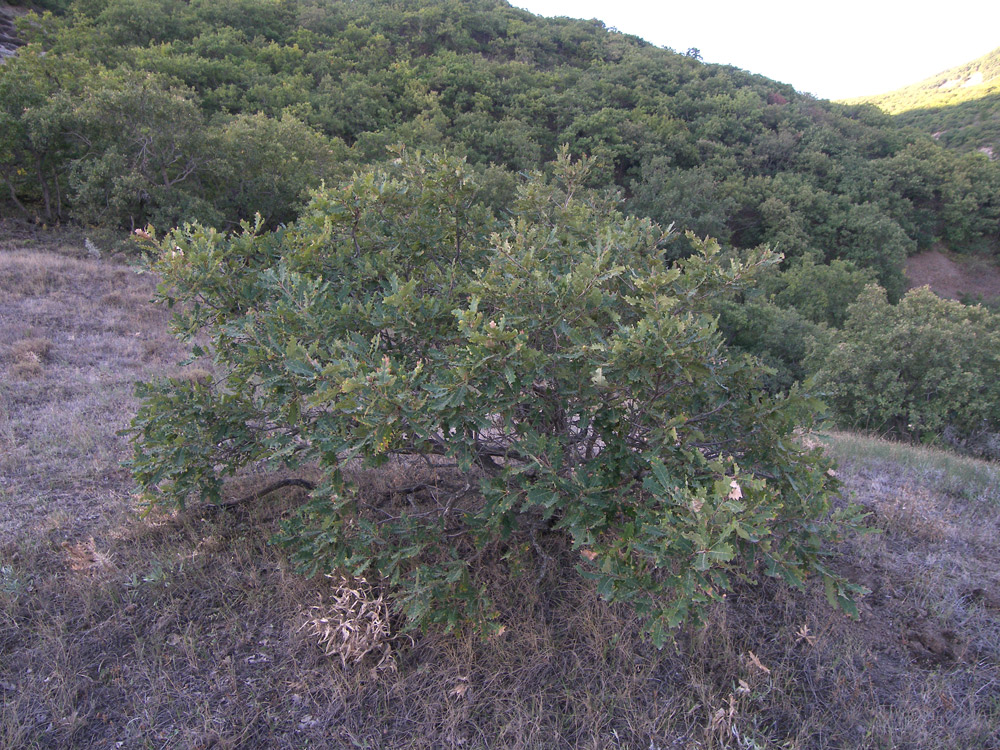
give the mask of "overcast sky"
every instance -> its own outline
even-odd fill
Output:
[[[949,0],[933,3],[922,0],[842,0],[830,3],[801,0],[683,0],[679,3],[666,0],[511,0],[512,4],[540,15],[599,19],[609,26],[679,52],[696,46],[706,62],[730,64],[792,85],[798,90],[824,98],[835,99],[881,93],[912,83],[980,56],[1000,46],[1000,0]]]

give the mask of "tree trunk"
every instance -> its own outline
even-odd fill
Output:
[[[24,213],[25,217],[30,219],[31,215],[28,210],[18,198],[12,180],[11,182],[9,171],[5,170],[3,174],[4,180],[8,187],[10,198],[19,209]]]
[[[42,160],[42,156],[36,153],[36,171],[42,191],[45,208],[45,216],[47,222],[52,220],[51,198],[49,187],[44,175]]]
[[[58,175],[54,165],[52,168],[53,182],[56,195],[56,216],[57,220],[62,220],[62,214],[61,191],[59,185]]]

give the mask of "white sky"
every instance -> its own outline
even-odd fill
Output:
[[[1000,46],[1000,0],[842,0],[827,3],[808,0],[660,0],[510,0],[512,4],[540,15],[601,19],[606,25],[680,52],[697,46],[706,62],[729,64],[793,85],[796,89],[823,98],[835,99],[883,93],[920,80],[972,60]]]

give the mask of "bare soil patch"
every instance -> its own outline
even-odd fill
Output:
[[[968,298],[974,300],[981,299],[987,302],[1000,299],[1000,268],[989,259],[980,257],[960,256],[937,249],[924,252],[910,257],[906,262],[905,273],[911,288],[927,285],[938,295],[950,299]]]

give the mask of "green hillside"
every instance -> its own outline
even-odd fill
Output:
[[[967,151],[978,150],[993,156],[1000,154],[1000,47],[982,57],[938,74],[918,83],[879,96],[847,100],[849,104],[870,103],[895,116],[898,124],[914,127],[930,134],[945,146]]]
[[[0,637],[0,748],[112,747],[271,748],[1000,748],[1000,494],[1000,299],[972,305],[909,286],[903,266],[935,255],[971,274],[1000,260],[1000,162],[947,147],[869,104],[831,104],[738,68],[706,64],[589,21],[539,18],[499,0],[41,0],[17,25],[17,52],[0,63]],[[826,432],[831,423],[866,435]]]
[[[846,100],[845,103],[854,104],[870,103],[893,115],[918,110],[953,106],[1000,93],[1000,47],[972,61],[941,72],[922,81],[881,95]]]
[[[600,22],[539,18],[498,0],[434,0],[330,2],[315,0],[79,0],[62,13],[27,25],[22,33],[31,43],[0,70],[0,170],[8,209],[47,223],[70,217],[84,223],[131,228],[151,222],[160,228],[195,218],[226,227],[259,211],[271,224],[293,220],[308,189],[348,175],[359,165],[387,159],[387,148],[396,143],[462,155],[486,176],[498,206],[510,195],[517,173],[542,168],[562,145],[600,159],[593,181],[623,190],[628,210],[745,248],[768,242],[790,257],[843,258],[872,269],[894,295],[903,291],[902,262],[906,254],[944,239],[955,250],[996,250],[998,237],[1000,169],[943,150],[930,139],[900,128],[873,107],[834,105],[733,67],[710,65],[605,28]]]

